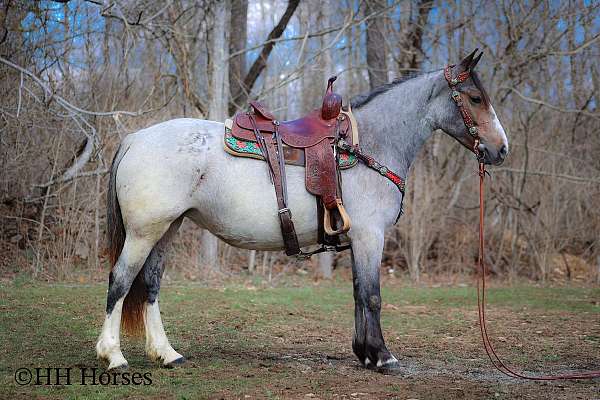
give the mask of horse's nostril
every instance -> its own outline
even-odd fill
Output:
[[[499,153],[503,158],[507,155],[508,151],[508,147],[506,145],[502,145],[502,146],[499,151]]]

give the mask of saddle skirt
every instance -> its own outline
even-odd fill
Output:
[[[226,119],[225,123],[224,142],[224,147],[225,151],[234,156],[252,158],[265,161],[265,157],[259,147],[254,136],[249,137],[248,133],[244,133],[234,136],[233,131],[234,123],[234,119]],[[285,164],[305,167],[306,164],[304,148],[294,147],[290,146],[284,141],[283,149]],[[340,115],[349,122],[341,125],[341,130],[350,128],[350,135],[346,130],[346,136],[345,141],[356,146],[359,142],[358,133],[351,110],[342,110]],[[343,150],[338,150],[338,167],[341,169],[347,169],[355,166],[358,162],[356,155]],[[246,125],[244,120],[242,124]]]

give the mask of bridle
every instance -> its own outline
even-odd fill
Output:
[[[464,105],[456,86],[470,78],[471,74],[470,69],[466,69],[455,77],[451,76],[454,65],[448,65],[444,70],[444,76],[451,90],[451,96],[458,108],[468,132],[473,139],[472,150],[476,155],[479,166],[478,170],[479,180],[479,239],[478,266],[479,278],[477,282],[478,314],[480,331],[485,350],[493,366],[504,374],[510,377],[531,380],[552,381],[556,380],[600,378],[600,370],[574,374],[533,376],[524,374],[509,367],[500,359],[492,345],[488,335],[485,317],[485,283],[486,269],[484,261],[484,182],[486,171],[482,152],[480,148],[480,138],[477,126],[471,115]]]
[[[455,65],[447,65],[444,70],[444,76],[451,90],[451,97],[455,103],[460,113],[468,133],[473,140],[473,143],[471,149],[482,164],[483,160],[483,155],[479,147],[480,141],[479,130],[469,111],[465,107],[457,87],[460,84],[464,82],[471,77],[471,71],[468,69],[460,73],[455,77],[452,76],[452,69]]]

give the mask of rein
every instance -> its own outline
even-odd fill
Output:
[[[526,375],[509,367],[500,359],[492,345],[488,335],[485,316],[485,301],[486,269],[484,261],[484,180],[486,172],[484,163],[479,161],[479,220],[479,247],[478,266],[480,277],[477,283],[478,310],[480,331],[485,350],[493,366],[501,372],[509,377],[540,381],[550,381],[576,379],[587,379],[600,378],[600,370],[581,373],[557,375]]]
[[[499,357],[491,343],[488,333],[485,316],[485,305],[486,269],[484,259],[484,182],[486,172],[484,161],[479,147],[480,141],[479,133],[474,120],[464,106],[459,93],[456,89],[455,86],[469,78],[470,74],[470,70],[463,71],[455,77],[452,77],[452,69],[453,65],[448,65],[444,71],[444,75],[452,92],[452,98],[458,107],[466,127],[469,133],[474,139],[472,150],[475,154],[478,160],[479,167],[478,171],[479,177],[479,239],[478,262],[478,270],[480,277],[477,282],[477,292],[479,324],[482,341],[486,352],[492,364],[497,370],[510,377],[539,381],[574,380],[600,378],[600,370],[580,373],[557,375],[527,375],[507,366]]]

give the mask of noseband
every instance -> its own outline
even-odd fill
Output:
[[[474,120],[469,112],[465,107],[459,92],[456,88],[458,84],[465,82],[471,75],[470,68],[460,73],[455,77],[452,76],[452,69],[455,65],[447,65],[444,70],[444,76],[451,90],[451,97],[457,106],[469,135],[473,138],[473,143],[471,149],[481,163],[483,155],[479,147],[480,141],[479,131]]]
[[[468,132],[473,139],[472,150],[478,159],[479,169],[479,241],[478,268],[480,277],[477,284],[477,289],[479,324],[481,335],[485,350],[493,366],[498,370],[509,377],[530,380],[548,381],[576,379],[592,379],[600,377],[600,371],[594,371],[579,373],[559,375],[547,375],[537,376],[527,375],[508,366],[500,359],[491,343],[488,335],[485,312],[485,282],[486,269],[484,261],[484,180],[486,173],[482,150],[480,148],[480,140],[479,131],[470,113],[465,107],[459,92],[455,86],[467,80],[471,75],[470,69],[459,73],[456,77],[452,77],[452,69],[455,65],[447,65],[444,70],[444,76],[451,90],[451,96],[458,108]]]

